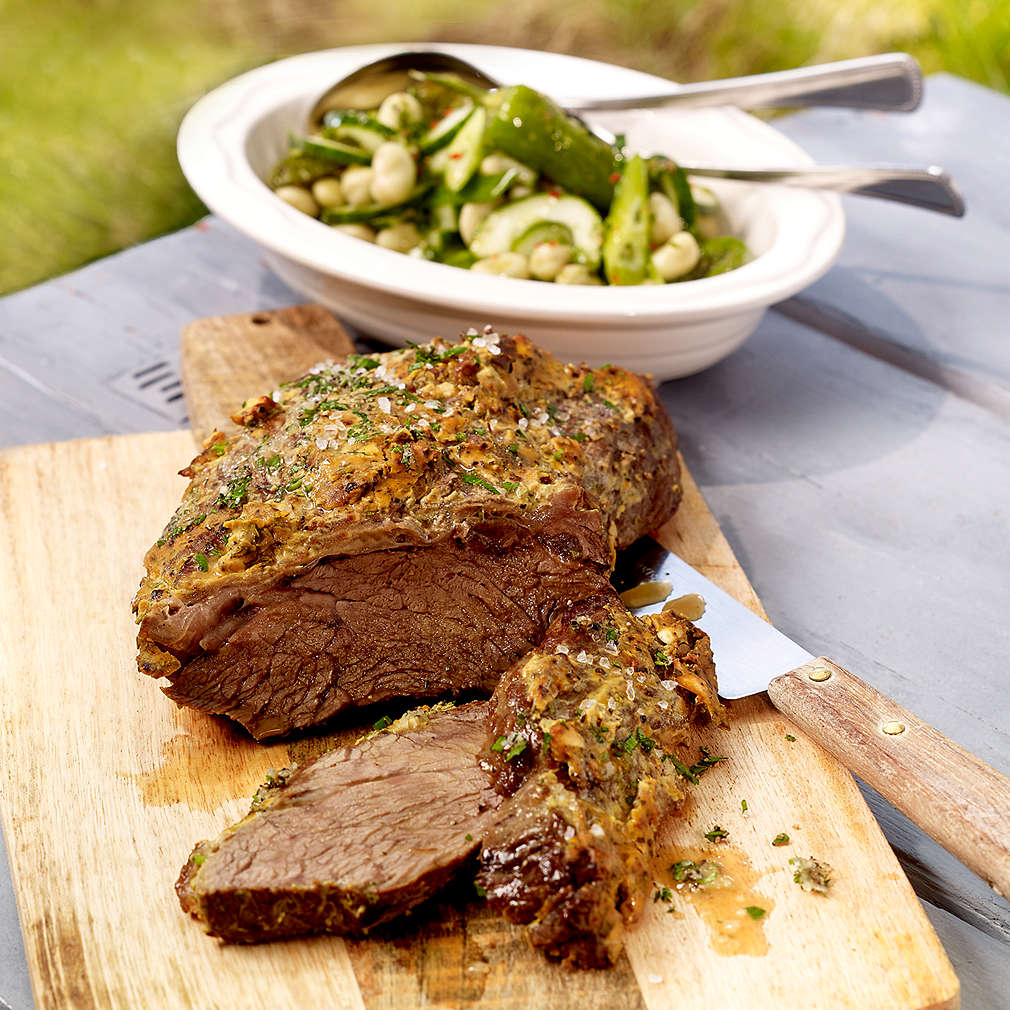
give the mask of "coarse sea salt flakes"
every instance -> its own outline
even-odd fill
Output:
[[[416,407],[416,403],[410,403],[405,409],[405,413],[411,413],[415,411]]]
[[[590,658],[588,654],[583,650],[576,655],[575,660],[577,663],[584,664],[590,664]]]
[[[556,653],[567,655],[570,651],[568,646],[562,644],[556,645]]]
[[[605,657],[600,657],[599,661],[599,665],[604,668],[610,668],[610,661]]]
[[[387,397],[381,396],[377,398],[376,404],[383,413],[388,414],[391,412],[391,400]]]
[[[603,827],[598,822],[594,822],[590,828],[590,833],[598,837],[605,837],[605,831]]]
[[[321,450],[325,450],[328,446],[328,440],[322,436],[316,438],[315,442],[317,449]]]
[[[661,680],[660,683],[663,688],[668,691],[673,691],[676,686],[676,682],[673,680]]]
[[[629,701],[634,701],[636,697],[634,687],[629,683],[627,686],[626,696]]]
[[[426,409],[431,410],[436,410],[440,405],[439,401],[435,400],[426,400],[423,405]]]

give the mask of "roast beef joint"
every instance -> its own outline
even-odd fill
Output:
[[[656,831],[683,799],[682,748],[692,719],[722,718],[708,639],[673,612],[635,619],[609,585],[616,552],[663,523],[681,499],[676,435],[647,380],[619,368],[564,365],[526,339],[488,330],[326,365],[242,406],[229,432],[215,431],[183,474],[191,479],[181,504],[145,560],[147,572],[134,601],[141,671],[158,679],[175,702],[234,719],[260,740],[321,725],[345,709],[393,699],[456,699],[464,690],[491,694],[490,701],[422,706],[349,746],[271,777],[242,821],[195,848],[176,885],[181,904],[213,936],[244,943],[318,932],[363,934],[410,913],[462,872],[471,873],[492,909],[527,927],[528,940],[548,957],[576,968],[611,965],[649,892]]]

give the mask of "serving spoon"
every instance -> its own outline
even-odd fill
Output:
[[[557,103],[570,112],[704,107],[718,105],[754,107],[819,105],[908,112],[920,105],[923,79],[917,62],[908,54],[892,53],[779,72],[684,85],[669,93],[620,99],[562,99]],[[748,169],[702,164],[681,166],[688,175],[833,191],[890,200],[957,217],[964,215],[965,203],[948,173],[936,166],[918,170],[896,166],[849,166],[771,167]],[[499,89],[500,83],[471,63],[447,53],[435,51],[406,51],[387,56],[362,66],[335,83],[320,96],[309,114],[310,129],[318,129],[327,110],[342,108],[369,108],[377,106],[386,96],[407,86],[417,74],[452,74],[482,91]],[[611,144],[614,136],[596,125],[587,128]]]

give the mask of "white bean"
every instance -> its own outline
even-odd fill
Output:
[[[652,220],[651,240],[654,245],[662,245],[683,229],[683,222],[674,204],[665,194],[655,192],[649,195],[649,203]]]
[[[349,236],[370,242],[374,242],[376,238],[374,230],[370,227],[362,223],[346,223],[333,226],[335,229]]]
[[[564,266],[555,277],[555,283],[575,285],[598,285],[602,283],[599,277],[583,264],[570,263]]]
[[[364,206],[372,201],[371,188],[374,176],[373,168],[365,166],[350,166],[344,172],[341,178],[340,183],[345,201],[349,206]]]
[[[296,209],[312,217],[318,216],[319,208],[311,193],[303,187],[292,185],[278,187],[275,191],[277,196]]]
[[[321,207],[331,207],[340,206],[344,201],[344,194],[339,180],[335,177],[325,177],[315,181],[312,186],[312,196]]]
[[[419,244],[421,240],[421,236],[416,227],[411,222],[401,222],[379,231],[375,237],[375,242],[382,247],[403,253],[408,252]]]
[[[469,245],[484,219],[488,216],[495,206],[495,202],[481,202],[479,203],[464,203],[460,209],[458,228],[461,238],[465,245]]]
[[[379,106],[376,116],[377,121],[390,129],[399,130],[420,121],[423,115],[423,111],[420,103],[417,98],[406,92],[396,92],[386,97]]]
[[[370,192],[375,201],[381,204],[396,204],[408,198],[416,182],[417,172],[414,160],[407,148],[401,144],[390,141],[380,145],[373,155],[372,162],[373,177],[371,183]]]
[[[712,214],[718,211],[720,207],[719,201],[714,192],[707,187],[693,184],[690,184],[690,190],[699,214]]]
[[[528,259],[520,253],[512,252],[502,252],[477,261],[469,268],[474,272],[524,279],[529,277]]]
[[[571,260],[572,247],[564,243],[556,242],[541,242],[534,247],[529,257],[529,266],[530,274],[536,279],[544,281],[551,281],[555,279],[562,269]]]
[[[697,242],[691,232],[681,231],[652,254],[652,262],[662,279],[668,282],[679,278],[690,272],[700,260],[700,250]]]

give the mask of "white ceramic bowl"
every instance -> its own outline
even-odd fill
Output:
[[[289,132],[302,132],[309,110],[321,92],[356,67],[411,45],[388,44],[319,51],[282,60],[239,76],[202,98],[183,120],[178,139],[179,160],[188,181],[210,209],[263,246],[269,264],[290,286],[328,307],[362,331],[399,345],[490,323],[504,332],[525,333],[563,359],[615,363],[665,379],[690,374],[726,357],[756,328],[766,308],[802,289],[823,274],[838,255],[845,222],[837,195],[770,186],[714,185],[735,231],[755,252],[755,260],[728,274],[678,284],[640,287],[570,286],[483,275],[407,256],[352,238],[308,217],[276,198],[262,181],[286,151]],[[659,113],[620,113],[595,116],[602,126],[627,135],[629,148],[646,154],[663,153],[686,163],[706,161],[743,167],[811,164],[809,156],[770,126],[734,108]],[[669,82],[621,67],[544,52],[471,45],[431,45],[475,63],[503,83],[525,83],[551,95],[628,96],[671,89]]]

